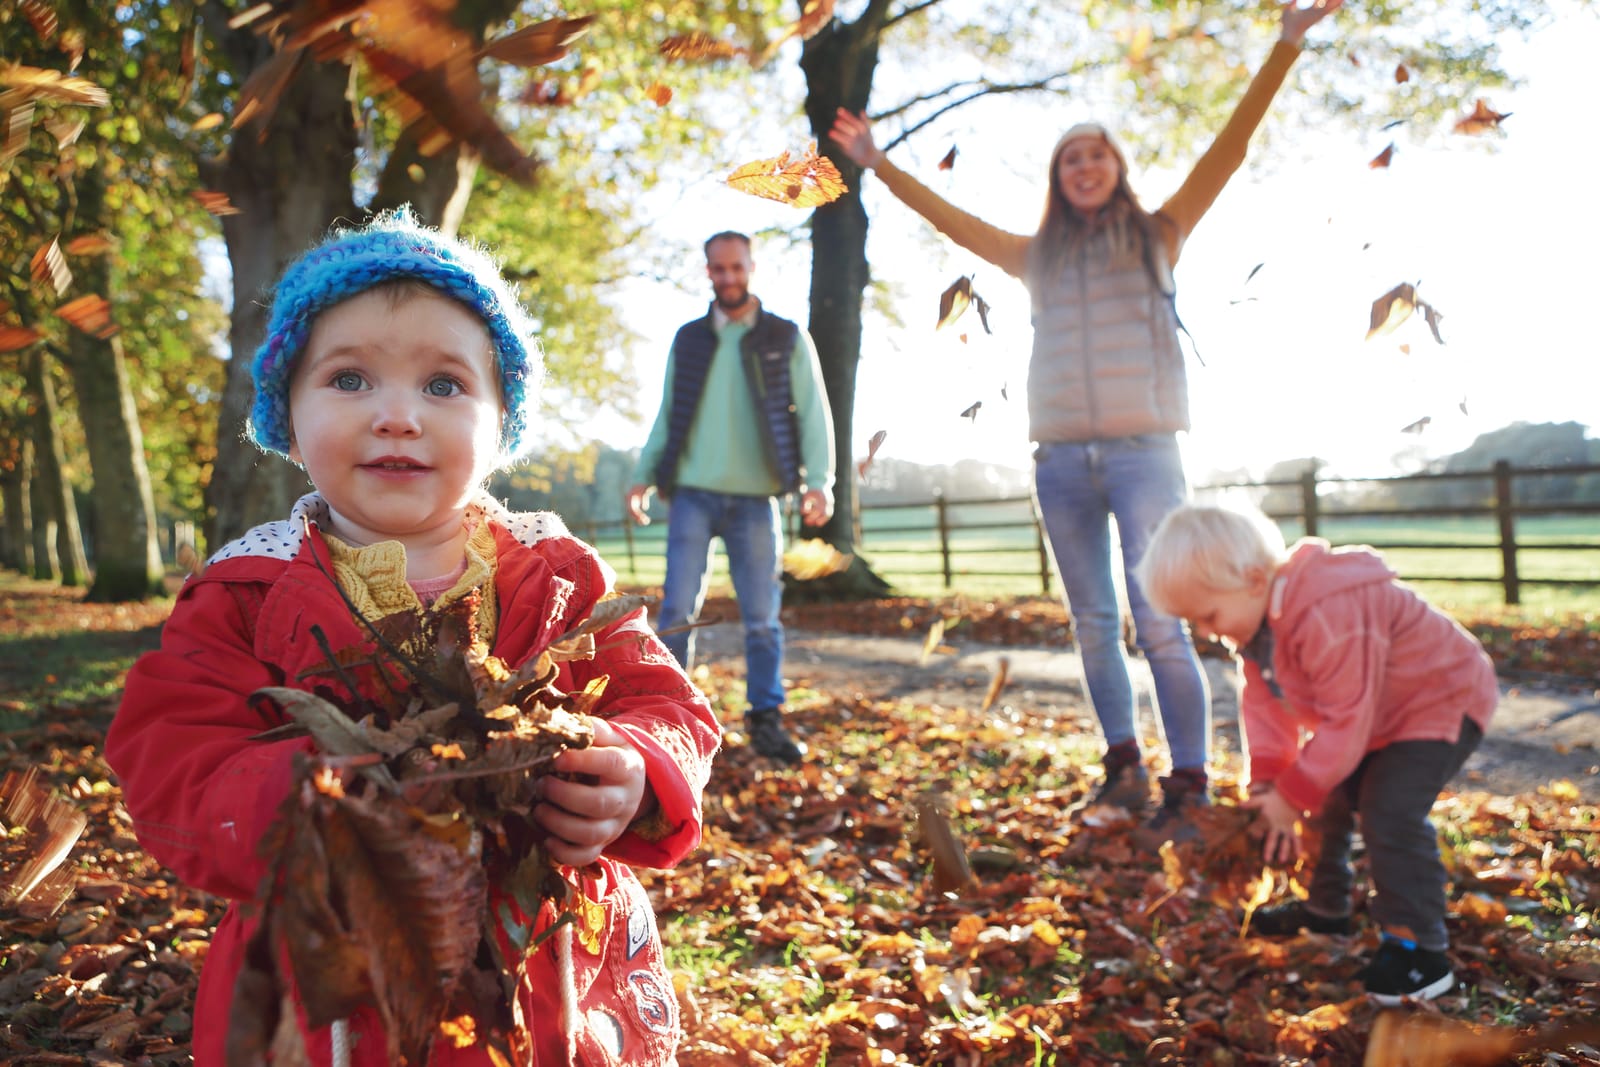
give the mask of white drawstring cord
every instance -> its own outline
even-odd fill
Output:
[[[350,1067],[350,1050],[348,1026],[348,1020],[341,1019],[331,1023],[331,1037],[330,1042],[332,1067]]]
[[[568,1064],[576,1064],[576,1046],[579,1017],[573,962],[573,921],[563,922],[557,934],[557,960],[561,998],[561,1030],[566,1042]]]

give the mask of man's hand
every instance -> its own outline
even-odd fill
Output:
[[[810,526],[820,526],[827,522],[833,511],[833,500],[830,492],[822,489],[809,489],[803,495],[801,501],[801,517],[804,524]]]
[[[1299,823],[1301,813],[1285,800],[1275,787],[1259,793],[1254,792],[1241,806],[1258,811],[1259,820],[1265,827],[1263,855],[1267,863],[1286,864],[1297,859],[1301,850]]]
[[[646,484],[637,484],[630,487],[626,496],[626,505],[629,515],[635,523],[642,526],[651,524],[646,509],[653,487]]]
[[[638,816],[646,791],[647,781],[643,757],[620,731],[603,719],[594,721],[594,740],[590,748],[569,750],[557,757],[552,766],[557,773],[571,778],[548,775],[539,780],[542,802],[533,809],[533,819],[550,834],[544,845],[552,860],[577,867],[593,862]]]

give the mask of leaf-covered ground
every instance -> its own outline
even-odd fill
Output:
[[[1359,1063],[1376,1013],[1349,980],[1376,934],[1275,942],[1239,936],[1243,905],[1261,869],[1222,811],[1209,849],[1154,856],[1134,847],[1125,824],[1105,812],[1068,812],[1089,786],[1097,739],[1006,699],[980,714],[981,691],[947,705],[907,704],[831,688],[823,667],[796,689],[792,720],[813,748],[813,760],[789,771],[753,756],[733,728],[707,794],[704,846],[678,870],[648,877],[678,982],[687,1035],[681,1062],[696,1065],[1195,1063]],[[113,698],[82,695],[67,673],[103,670],[96,646],[118,657],[152,636],[144,616],[50,593],[19,606],[9,590],[0,599],[1,773],[32,767],[89,817],[89,829],[69,860],[79,885],[63,909],[44,918],[3,910],[5,955],[0,964],[0,1063],[186,1062],[194,987],[219,904],[176,883],[138,849],[99,751]],[[1559,1019],[1600,1014],[1600,938],[1596,937],[1600,814],[1560,782],[1525,795],[1448,794],[1435,812],[1451,882],[1452,958],[1466,989],[1422,1010],[1465,1022],[1527,1030]],[[979,882],[957,896],[933,892],[913,809],[928,794],[942,796]],[[968,639],[1058,644],[1066,621],[1042,603],[965,607]],[[949,607],[905,603],[805,611],[797,623],[921,631]],[[28,689],[6,688],[47,651],[39,632],[52,613],[104,638],[73,646],[72,661],[37,669]],[[737,713],[740,684],[721,670],[701,671],[702,685]],[[1521,1062],[1600,1065],[1600,1052],[1571,1049]],[[12,859],[28,844],[13,835],[4,845]],[[1292,875],[1274,874],[1280,892]]]

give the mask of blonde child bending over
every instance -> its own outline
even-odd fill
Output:
[[[1285,935],[1304,929],[1347,934],[1352,906],[1351,836],[1358,817],[1374,884],[1370,911],[1383,932],[1380,947],[1358,976],[1373,999],[1391,1004],[1405,997],[1429,999],[1452,989],[1454,978],[1447,956],[1445,874],[1429,812],[1439,792],[1478,745],[1498,702],[1493,665],[1475,638],[1404,584],[1377,553],[1366,547],[1331,548],[1325,540],[1306,537],[1288,549],[1266,516],[1215,506],[1183,505],[1159,523],[1135,576],[1157,609],[1187,619],[1197,632],[1228,640],[1244,663],[1241,708],[1254,809],[1264,826],[1266,859],[1283,862],[1300,854],[1298,820],[1307,813],[1320,814],[1324,840],[1307,899],[1261,910],[1251,925],[1258,934]]]
[[[292,767],[313,741],[259,737],[286,722],[279,709],[247,699],[265,686],[308,688],[325,656],[313,633],[333,649],[376,648],[352,606],[369,619],[475,597],[478,634],[513,668],[585,619],[612,590],[612,571],[550,513],[512,514],[482,489],[487,477],[526,451],[541,365],[529,318],[488,256],[398,213],[332,236],[291,265],[277,287],[266,338],[251,367],[256,392],[249,430],[261,446],[302,466],[317,490],[298,501],[287,521],[268,523],[220,550],[180,594],[159,648],[134,666],[105,748],[142,844],[182,880],[230,901],[204,964],[194,1017],[194,1062],[202,1067],[226,1063],[231,1007],[258,917],[255,899],[269,861],[257,849],[290,789]],[[592,747],[564,751],[537,787],[530,828],[561,877],[586,899],[575,935],[541,937],[559,923],[548,899],[530,915],[488,885],[500,944],[514,923],[525,955],[501,948],[523,978],[501,1011],[524,1021],[532,1064],[664,1065],[673,1062],[679,1019],[649,900],[629,865],[672,867],[699,843],[702,793],[721,734],[710,707],[645,625],[642,608],[595,634],[596,656],[560,665],[558,687],[572,694],[604,675],[608,682],[594,710]],[[346,1019],[313,1030],[295,1013],[310,1062],[377,1067],[397,1061],[378,1011],[362,1005]],[[482,1044],[434,1040],[430,1064],[490,1064]]]

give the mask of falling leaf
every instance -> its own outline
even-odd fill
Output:
[[[797,37],[807,41],[830,23],[833,17],[836,0],[805,0],[799,19],[789,25],[767,45],[760,56],[752,59],[753,66],[764,67],[776,54],[780,46],[789,40]]]
[[[1403,354],[1410,354],[1410,347],[1409,343],[1403,343],[1398,346],[1398,350]]]
[[[237,130],[256,124],[264,130],[305,57],[305,49],[282,49],[253,71],[240,90],[231,128]]]
[[[848,569],[853,558],[849,555],[840,553],[835,546],[820,538],[812,538],[798,542],[782,555],[782,570],[799,581],[807,581],[819,579]]]
[[[104,231],[79,236],[68,242],[64,249],[67,254],[74,255],[95,255],[107,252],[114,248],[114,242]]]
[[[858,463],[858,476],[864,478],[882,444],[886,438],[887,433],[884,429],[875,432],[869,440],[867,457]]]
[[[817,154],[815,142],[811,142],[801,157],[792,160],[787,150],[775,158],[756,161],[741,166],[726,179],[727,183],[741,192],[803,208],[820,206],[835,201],[847,191],[839,171],[828,158]]]
[[[219,217],[239,214],[240,210],[232,205],[227,194],[222,192],[202,190],[191,193],[195,200],[209,213]]]
[[[57,71],[11,63],[0,62],[0,86],[10,86],[31,99],[50,99],[62,103],[104,108],[109,102],[109,95],[106,90],[86,80],[64,75]]]
[[[937,165],[937,169],[943,171],[948,171],[953,170],[958,154],[958,150],[956,146],[952,146],[947,153]]]
[[[1512,114],[1495,112],[1483,98],[1478,98],[1475,103],[1474,109],[1470,114],[1456,122],[1454,126],[1455,132],[1470,135],[1482,134],[1499,128],[1501,122]]]
[[[1388,146],[1369,162],[1369,169],[1384,169],[1390,166],[1395,150],[1395,146],[1392,141]]]
[[[1411,76],[1407,67],[1402,63],[1397,65],[1394,74],[1394,79],[1397,84],[1404,84],[1409,82]]]
[[[936,794],[925,793],[918,797],[914,804],[919,835],[932,856],[932,888],[937,893],[957,893],[976,885],[964,847],[955,833],[945,812],[943,799]]]
[[[935,329],[941,329],[959,319],[970,305],[973,296],[970,276],[962,276],[942,293],[939,302],[939,317]]]
[[[1243,902],[1243,916],[1240,928],[1240,938],[1244,937],[1249,926],[1250,920],[1256,910],[1271,899],[1274,882],[1272,867],[1264,866],[1259,877],[1252,887],[1249,894]]]
[[[678,61],[714,61],[730,59],[743,54],[748,54],[746,50],[729,42],[699,31],[667,38],[658,47],[659,54],[669,60]]]
[[[941,646],[945,632],[946,626],[944,618],[940,617],[932,624],[925,638],[918,665],[925,665],[930,656]]]
[[[413,162],[407,166],[406,171],[408,178],[413,182],[419,184],[424,183],[426,176],[426,171],[420,163]]]
[[[1467,401],[1464,396],[1458,404],[1459,409],[1463,415],[1469,415]]]
[[[975,402],[961,412],[960,417],[970,419],[975,423],[976,416],[982,405],[982,401],[980,400]]]
[[[25,327],[0,325],[0,353],[16,351],[25,348],[41,339],[43,335],[34,330]]]
[[[1403,118],[1392,120],[1379,128],[1381,132],[1386,132],[1399,126],[1404,124],[1407,120]]]
[[[1426,322],[1436,342],[1441,345],[1445,344],[1440,331],[1439,326],[1443,316],[1430,303],[1419,302],[1418,307],[1423,313]]]
[[[20,0],[19,7],[39,37],[47,44],[55,35],[58,28],[58,21],[54,9],[42,0]]]
[[[1003,383],[1000,392],[1001,400],[1008,400],[1008,383]]]
[[[986,334],[993,334],[989,324],[988,317],[990,306],[983,298],[974,291],[972,295],[973,305],[978,314],[980,322]]]
[[[1521,1060],[1529,1054],[1600,1041],[1600,1021],[1585,1015],[1558,1019],[1533,1032],[1525,1034],[1510,1026],[1493,1026],[1418,1012],[1384,1011],[1374,1021],[1364,1060],[1364,1067],[1486,1067]]]
[[[51,914],[67,900],[76,881],[69,873],[62,893],[60,884],[46,884],[48,879],[66,859],[87,825],[87,817],[62,798],[54,794],[38,782],[37,769],[30,767],[24,772],[8,771],[0,784],[0,826],[8,837],[14,833],[26,839],[21,861],[13,869],[9,863],[0,876],[0,903],[9,909],[27,903],[45,914]]]
[[[66,263],[57,238],[52,238],[48,243],[37,250],[31,259],[30,268],[32,276],[38,283],[51,286],[57,295],[63,294],[71,284],[72,274]]]
[[[111,306],[105,298],[96,294],[89,294],[58,306],[55,310],[57,315],[81,331],[102,340],[109,339],[121,330],[112,320]]]
[[[1007,682],[1009,674],[1009,658],[1001,655],[998,660],[991,680],[980,707],[980,714],[986,714],[996,703]]]
[[[596,16],[586,15],[575,18],[558,18],[542,21],[496,38],[486,43],[478,53],[483,56],[524,68],[547,65],[566,57],[571,45],[586,34]]]
[[[190,132],[203,132],[217,127],[223,124],[225,118],[221,113],[212,112],[203,116],[192,124]]]
[[[63,118],[45,121],[45,128],[57,142],[58,151],[62,151],[76,143],[79,137],[87,125],[86,120],[81,119],[74,121]]]
[[[1249,272],[1245,280],[1245,284],[1249,283],[1264,266],[1264,262],[1259,262]]]
[[[1408,283],[1401,283],[1377,299],[1372,305],[1370,324],[1366,339],[1390,332],[1403,323],[1416,308],[1416,296],[1415,287]]]
[[[4,165],[21,153],[26,146],[33,122],[34,108],[32,101],[20,100],[0,112],[0,167]],[[4,100],[9,94],[0,94],[0,100]]]
[[[667,105],[673,99],[673,89],[659,82],[655,82],[644,91],[647,98],[659,108]]]
[[[1431,416],[1425,416],[1402,428],[1400,432],[1420,435],[1432,421]]]

